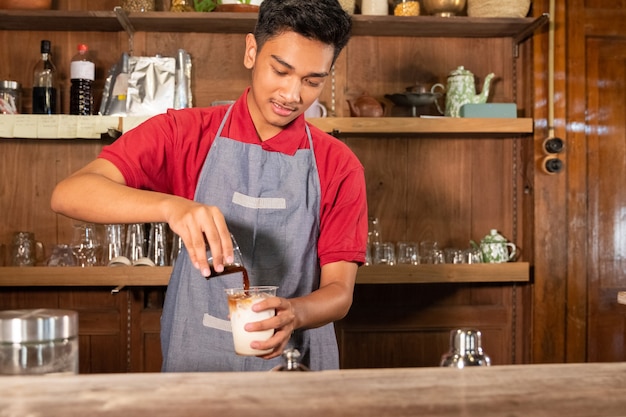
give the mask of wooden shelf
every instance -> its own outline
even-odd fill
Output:
[[[91,267],[87,268],[73,267],[1,267],[0,272],[0,287],[36,287],[77,286],[81,287],[104,286],[116,287],[125,286],[167,286],[172,269],[171,267]],[[447,265],[429,265],[365,266],[358,269],[357,284],[458,283],[503,282],[529,282],[529,264],[524,262],[499,264]]]
[[[336,132],[344,134],[388,134],[392,133],[413,134],[455,134],[527,134],[533,132],[533,118],[461,118],[439,117],[428,118],[412,117],[394,117],[378,118],[358,117],[328,118],[321,118],[309,119],[310,123],[327,132]]]
[[[307,120],[321,130],[343,134],[406,134],[410,135],[483,134],[503,135],[510,134],[528,134],[533,132],[533,120],[529,118],[455,118],[437,117],[433,118],[405,117],[371,118],[345,117],[343,118],[316,118]],[[92,139],[110,138],[107,132],[118,129],[129,130],[149,117],[85,116],[55,115],[0,115],[0,138],[65,139],[79,138]],[[75,132],[76,136],[69,136],[69,132]]]
[[[529,264],[525,262],[510,262],[512,263],[488,264],[426,265],[367,266],[359,268],[357,279],[357,284],[377,284],[442,283],[519,282],[529,282],[530,278],[529,271]]]
[[[528,37],[538,28],[546,24],[549,20],[547,14],[534,18],[485,18],[420,16],[412,17],[390,16],[373,16],[353,15],[353,35],[358,36],[444,37],[510,37],[519,43]],[[184,13],[166,12],[128,13],[128,19],[135,31],[160,32],[236,33],[247,33],[253,31],[257,13],[231,13],[213,12],[209,13],[189,12]],[[124,30],[114,11],[56,11],[0,10],[0,30],[30,30],[34,29],[53,31],[86,31],[107,32]]]

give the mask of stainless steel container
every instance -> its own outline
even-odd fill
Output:
[[[0,114],[21,114],[22,94],[20,82],[8,80],[0,80]]]
[[[76,311],[49,309],[0,310],[0,374],[9,375],[31,375],[57,373],[78,374],[78,315]]]
[[[474,329],[457,329],[450,332],[450,351],[443,355],[440,364],[443,367],[448,367],[463,368],[469,366],[490,366],[490,359],[483,351],[481,345],[481,331]]]

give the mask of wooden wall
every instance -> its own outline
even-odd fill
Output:
[[[479,240],[494,227],[521,247],[521,260],[532,260],[545,255],[532,246],[539,241],[533,220],[546,214],[533,191],[537,138],[521,137],[450,136],[408,137],[390,134],[383,137],[342,137],[365,165],[370,215],[379,217],[385,241],[437,239],[443,246],[468,247],[470,239]],[[435,366],[448,347],[448,332],[455,327],[470,326],[483,330],[485,348],[495,364],[524,363],[542,357],[528,335],[535,331],[535,340],[543,342],[553,319],[551,312],[533,308],[530,297],[549,291],[551,280],[535,273],[535,281],[540,283],[542,291],[534,291],[530,284],[464,285],[441,284],[397,286],[357,286],[352,312],[338,324],[343,367]],[[531,67],[534,42],[526,42],[516,58],[510,39],[419,38],[355,36],[337,63],[335,97],[328,88],[321,100],[335,110],[335,116],[348,116],[347,99],[364,91],[384,101],[384,94],[399,92],[411,84],[443,82],[450,71],[461,64],[476,74],[480,84],[489,71],[497,75],[490,89],[490,102],[517,102],[521,116],[530,117],[542,108],[529,92],[544,89],[543,66]],[[128,291],[112,296],[107,288],[96,291],[37,291],[27,289],[0,292],[0,303],[6,307],[43,304],[76,308],[86,313],[80,327],[86,329],[81,355],[81,372],[103,371],[100,362],[105,361],[112,371],[158,370],[158,319],[162,290]],[[55,183],[97,155],[103,144],[84,141],[22,141],[18,139],[0,142],[0,210],[10,221],[0,223],[0,242],[8,242],[13,229],[33,230],[46,246],[69,240],[72,221],[50,212],[49,197]],[[242,67],[243,35],[176,33],[137,33],[133,43],[135,54],[172,54],[179,46],[190,50],[194,59],[194,104],[202,107],[217,99],[235,98],[248,83],[247,73]],[[129,45],[126,33],[62,32],[47,33],[36,31],[0,32],[0,42],[11,47],[0,50],[0,60],[13,63],[0,69],[0,78],[24,77],[36,59],[41,38],[51,38],[55,57],[68,91],[68,65],[76,43],[85,42],[96,52],[100,77]],[[59,9],[112,8],[114,2],[58,2]],[[551,203],[548,184],[539,184],[546,192],[537,196]],[[539,271],[558,267],[549,265],[552,255],[541,263]]]
[[[574,0],[566,3],[557,1],[555,9],[555,87],[553,96],[555,108],[554,135],[565,139],[565,152],[558,157],[566,163],[564,173],[552,176],[544,175],[535,169],[534,191],[535,195],[534,269],[531,360],[536,362],[626,361],[626,310],[617,303],[617,292],[626,288],[624,272],[624,254],[626,250],[623,228],[624,220],[623,209],[626,196],[623,189],[626,129],[624,125],[624,103],[625,89],[624,63],[626,40],[624,1],[594,0]],[[537,110],[535,143],[536,159],[544,156],[540,146],[547,133],[547,81],[536,78],[535,89]],[[536,69],[547,67],[547,35],[542,35],[542,40],[535,43]],[[548,9],[548,0],[534,1],[534,8]]]

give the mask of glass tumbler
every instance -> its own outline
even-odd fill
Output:
[[[97,258],[96,253],[100,245],[97,237],[95,224],[89,223],[80,223],[74,225],[73,236],[71,244],[72,250],[78,261],[78,266],[83,267],[89,267],[97,265]]]

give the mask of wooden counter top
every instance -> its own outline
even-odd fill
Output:
[[[323,417],[446,416],[522,416],[527,417],[550,416],[623,416],[626,412],[626,363],[596,363],[590,364],[519,365],[461,369],[445,368],[411,368],[351,370],[298,373],[273,373],[267,372],[245,373],[133,374],[103,374],[67,376],[19,377],[0,377],[0,415],[6,417],[39,416],[55,417],[78,416],[183,416],[187,417],[202,416],[254,417],[273,416]]]

